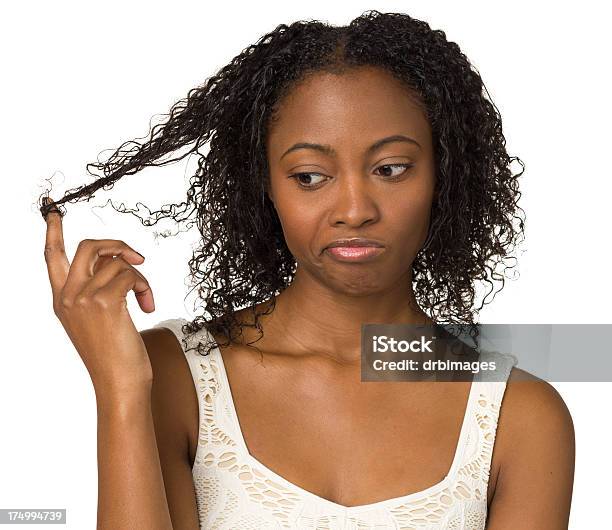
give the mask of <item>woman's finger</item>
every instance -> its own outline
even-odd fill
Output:
[[[133,289],[140,307],[146,312],[150,312],[154,310],[154,304],[153,293],[148,282],[142,273],[136,269],[130,264],[120,257],[114,258],[108,258],[104,257],[103,259],[109,259],[112,261],[98,271],[88,283],[86,287],[78,296],[87,299],[98,299],[105,305],[109,306],[127,296],[129,290]],[[120,275],[125,276],[125,270],[136,276],[133,280],[124,280],[133,282],[133,287],[129,285],[125,286],[121,281],[117,284],[117,279]],[[120,285],[119,289],[116,293],[112,289],[112,285]],[[115,298],[101,299],[102,294]]]
[[[65,251],[63,235],[62,216],[58,210],[51,210],[45,217],[47,229],[46,230],[44,254],[53,295],[54,303],[56,302],[69,274],[70,264]],[[45,205],[52,201],[49,197],[45,197]]]
[[[102,269],[107,265],[113,262],[115,258],[111,256],[101,256],[96,262],[94,266],[94,277],[98,272],[98,271]]]
[[[140,273],[132,267],[121,269],[109,282],[95,292],[95,299],[102,303],[106,307],[111,307],[118,302],[126,304],[126,299],[130,290],[133,290],[140,306],[143,311],[149,313],[155,311],[155,306],[152,291],[148,283]]]
[[[64,294],[69,297],[74,296],[83,290],[84,284],[92,278],[99,267],[95,267],[97,262],[101,257],[110,257],[119,256],[129,263],[134,264],[141,264],[145,258],[124,242],[119,240],[105,239],[101,240],[85,239],[80,242],[74,257],[65,283]]]

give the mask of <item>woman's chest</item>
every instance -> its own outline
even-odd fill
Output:
[[[227,383],[224,396],[234,410],[235,427],[250,457],[300,489],[342,506],[358,506],[396,498],[424,490],[442,481],[453,465],[463,424],[470,387],[470,383],[361,383],[358,368],[337,367],[319,359],[265,358],[235,349],[224,351],[222,367]]]

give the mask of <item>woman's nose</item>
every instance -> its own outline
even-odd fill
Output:
[[[371,184],[366,177],[356,173],[349,177],[339,179],[338,184],[333,195],[330,216],[330,224],[334,225],[339,223],[357,227],[365,223],[374,221],[378,218],[379,212]]]

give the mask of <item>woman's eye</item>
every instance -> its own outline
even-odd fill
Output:
[[[384,170],[383,177],[390,177],[390,180],[399,177],[405,173],[406,171],[414,166],[414,164],[384,164],[386,165],[378,166],[377,170],[382,169]],[[403,170],[393,173],[393,169],[400,169]]]
[[[298,182],[298,186],[304,189],[316,189],[320,183],[324,181],[327,177],[324,175],[312,172],[303,172],[289,175],[289,178],[294,178]],[[378,167],[376,170],[383,170],[382,176],[391,181],[399,179],[406,171],[414,166],[414,164],[386,164]],[[316,177],[322,179],[316,182]],[[315,181],[313,183],[313,176]]]
[[[317,173],[312,173],[304,172],[302,173],[297,173],[290,175],[290,178],[295,178],[299,186],[303,188],[314,188],[318,183],[312,183],[312,176],[322,177],[323,181],[326,177],[325,176]],[[300,179],[306,179],[310,182],[305,182]]]

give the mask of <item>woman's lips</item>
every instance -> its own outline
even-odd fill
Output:
[[[358,262],[369,261],[376,258],[385,250],[384,247],[368,246],[348,246],[344,247],[329,247],[325,250],[331,257],[339,261],[348,262]]]

